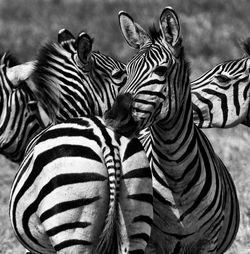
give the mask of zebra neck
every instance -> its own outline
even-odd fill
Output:
[[[193,122],[193,119],[191,103],[191,98],[189,95],[186,101],[181,105],[180,109],[171,123],[167,123],[163,120],[156,124],[152,126],[151,131],[152,158],[158,162],[163,168],[167,173],[177,177],[181,177],[183,173],[188,166],[193,157],[197,155],[197,150],[196,129]]]

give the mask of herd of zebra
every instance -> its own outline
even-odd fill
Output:
[[[64,28],[58,32],[58,42],[42,46],[35,61],[20,64],[8,53],[2,54],[0,70],[1,83],[0,92],[1,113],[0,118],[0,152],[11,160],[20,164],[11,188],[9,212],[12,227],[18,240],[29,253],[93,253],[112,254],[117,253],[146,254],[223,253],[230,247],[236,236],[239,224],[239,207],[236,190],[231,176],[200,128],[225,128],[243,124],[250,127],[249,101],[250,97],[250,39],[244,42],[246,57],[221,63],[194,81],[189,81],[190,68],[185,58],[178,15],[171,7],[165,7],[159,18],[159,27],[153,26],[147,32],[124,11],[119,13],[119,22],[122,34],[129,45],[138,51],[127,64],[98,52],[92,52],[93,39],[83,31],[76,36]]]

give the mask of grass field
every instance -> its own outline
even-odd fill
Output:
[[[81,0],[0,0],[0,47],[2,51],[10,50],[18,57],[21,62],[35,58],[37,52],[40,46],[48,41],[56,41],[58,29],[66,27],[76,34],[83,30],[87,31],[95,38],[94,47],[104,53],[112,55],[126,62],[134,52],[125,43],[120,33],[117,20],[117,11],[124,10],[131,14],[142,26],[146,27],[156,21],[163,7],[167,5],[173,6],[179,15],[186,47],[186,53],[191,64],[193,79],[208,69],[221,61],[241,57],[243,53],[238,42],[250,35],[250,1],[244,0],[192,0],[188,1],[174,0],[165,1],[161,0],[139,0],[135,1],[129,0]],[[212,143],[214,148],[228,168],[235,181],[241,208],[241,224],[236,240],[227,254],[250,254],[250,129],[244,126],[238,126],[237,128],[222,130],[214,129],[205,131]],[[10,227],[8,215],[8,199],[11,184],[18,166],[10,162],[3,157],[0,158],[0,253],[6,254],[15,253],[24,253],[14,236]]]

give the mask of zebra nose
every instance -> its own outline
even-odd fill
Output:
[[[127,93],[123,94],[118,95],[114,103],[111,108],[104,114],[104,120],[107,126],[112,128],[113,130],[117,131],[121,129],[125,126],[127,126],[128,122],[130,122],[132,118],[132,108],[133,98],[131,94]]]
[[[123,94],[119,95],[118,95],[111,108],[105,114],[104,119],[106,119],[121,120],[127,117],[131,114],[132,102],[133,102],[132,97],[132,95],[128,93]]]

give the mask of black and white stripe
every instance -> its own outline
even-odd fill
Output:
[[[116,131],[129,136],[135,135],[141,130],[147,127],[149,131],[146,135],[144,146],[149,159],[153,178],[154,212],[154,219],[152,229],[151,240],[148,247],[148,253],[223,253],[230,247],[238,231],[239,219],[239,205],[234,184],[228,171],[201,130],[197,128],[193,121],[191,95],[189,79],[189,67],[185,60],[180,31],[178,16],[172,8],[166,6],[160,17],[160,31],[155,28],[151,29],[149,35],[125,12],[119,13],[120,26],[125,38],[132,47],[139,49],[138,53],[130,60],[126,67],[128,75],[127,82],[122,89],[113,106],[105,115],[105,121]]]
[[[27,63],[20,65],[18,65],[14,58],[6,52],[1,58],[0,63],[0,140],[0,153],[4,155],[12,161],[19,162],[23,159],[25,152],[26,146],[31,139],[45,127],[45,123],[41,120],[36,103],[35,103],[33,95],[24,79],[30,75],[33,67],[33,63]],[[22,79],[16,75],[18,71],[21,72]]]
[[[223,128],[236,126],[241,123],[250,126],[250,109],[249,105],[250,99],[250,60],[249,56],[250,52],[250,38],[244,42],[244,48],[248,56],[240,59],[228,61],[219,64],[191,83],[191,87],[193,108],[194,121],[199,128],[209,128],[214,127]]]
[[[71,33],[65,29],[59,32],[58,40],[60,44],[48,44],[41,48],[33,75],[33,85],[31,87],[37,99],[40,103],[53,122],[57,122],[71,118],[87,115],[93,115],[102,116],[107,109],[110,108],[120,88],[126,82],[125,67],[126,66],[113,58],[97,52],[92,52],[92,45],[93,41],[88,34],[81,32],[75,40]]]
[[[19,169],[12,186],[10,201],[10,216],[13,229],[20,242],[32,253],[100,253],[104,254],[123,253],[139,254],[144,252],[150,236],[153,212],[152,203],[152,190],[151,173],[146,155],[138,139],[128,139],[115,133],[105,127],[101,119],[93,117],[89,118],[83,117],[74,119],[47,128],[40,136],[33,149],[30,149]]]

